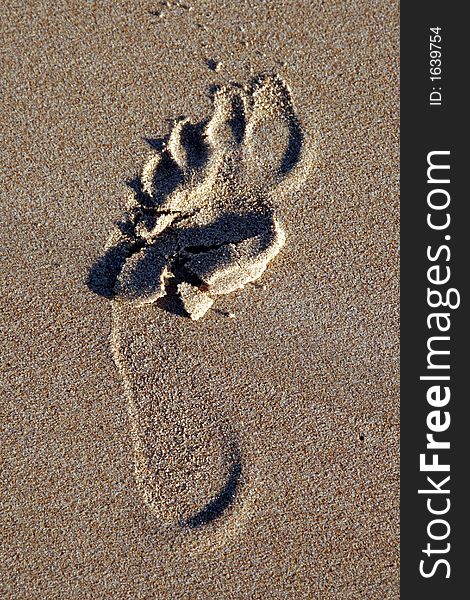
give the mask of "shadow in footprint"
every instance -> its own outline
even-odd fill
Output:
[[[144,137],[144,141],[153,149],[159,151],[157,152],[161,152],[164,150],[169,138],[169,134],[168,136],[158,138]]]
[[[209,225],[198,227],[190,227],[178,230],[169,229],[169,235],[178,231],[178,241],[177,246],[191,255],[205,252],[229,244],[235,244],[253,237],[261,235],[269,230],[270,216],[252,212],[242,215],[235,213],[227,213]],[[133,242],[123,242],[111,248],[93,264],[89,272],[87,283],[89,289],[96,294],[112,300],[115,296],[115,288],[116,282],[126,260],[129,256],[145,247],[147,243],[138,239]],[[180,316],[188,316],[177,293],[177,285],[184,281],[200,287],[203,282],[197,279],[184,269],[185,260],[176,256],[172,261],[171,269],[174,277],[167,282],[166,295],[155,303],[165,311]],[[150,289],[153,283],[153,275],[152,256],[150,252],[141,263],[137,278],[142,286],[145,282]],[[128,183],[131,187],[140,185],[138,181],[134,180]],[[121,228],[127,226],[124,222],[119,224]]]
[[[124,264],[130,253],[130,244],[125,242],[111,248],[93,264],[89,272],[87,280],[87,285],[90,290],[96,294],[104,297],[110,299],[114,298],[115,294],[115,287],[118,275],[121,271]]]
[[[185,151],[186,157],[187,168],[192,169],[196,169],[202,167],[207,163],[209,156],[209,151],[204,132],[208,121],[204,120],[195,124],[189,122],[184,125],[181,134],[181,144]]]
[[[285,153],[280,169],[281,174],[284,175],[288,174],[300,161],[302,148],[304,144],[302,131],[299,120],[293,113],[289,120],[289,137],[288,146]]]
[[[222,515],[222,514],[230,505],[234,501],[242,472],[242,465],[240,460],[233,467],[231,471],[226,485],[216,498],[206,505],[206,507],[189,519],[181,524],[181,526],[193,529],[199,528],[210,523]]]

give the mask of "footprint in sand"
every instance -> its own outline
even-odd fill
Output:
[[[133,187],[124,216],[111,236],[105,256],[90,270],[89,285],[93,291],[113,299],[113,350],[128,394],[136,463],[136,478],[145,499],[152,511],[165,522],[195,527],[204,525],[220,515],[232,503],[243,476],[242,454],[229,426],[217,420],[207,407],[186,399],[185,390],[165,389],[165,372],[175,367],[169,347],[174,339],[174,321],[186,318],[195,321],[205,318],[218,296],[234,292],[260,277],[285,243],[286,234],[274,210],[292,186],[298,186],[307,172],[310,162],[306,157],[306,145],[287,85],[277,76],[260,78],[250,85],[225,87],[214,92],[214,114],[208,122],[193,124],[185,119],[177,121],[162,150],[151,157]],[[147,373],[133,367],[133,354],[142,353],[145,359],[145,340],[131,351],[123,340],[137,313],[154,304],[153,319],[159,321],[160,357],[149,357],[154,366]],[[155,398],[146,382],[150,378],[159,379],[161,393]]]

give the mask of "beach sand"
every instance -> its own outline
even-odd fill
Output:
[[[1,9],[4,109],[4,149],[2,293],[2,521],[3,553],[0,589],[7,598],[397,598],[399,594],[399,315],[398,311],[399,189],[399,19],[397,3],[364,1],[208,2],[4,2]],[[275,220],[285,233],[285,243],[270,256],[266,270],[241,289],[212,298],[197,321],[165,309],[158,301],[140,306],[110,298],[99,266],[132,192],[129,186],[181,116],[195,123],[210,119],[214,110],[214,86],[250,90],[259,76],[277,76],[290,91],[306,152],[297,162],[308,167],[289,190],[265,179]],[[281,141],[275,130],[256,146],[255,161],[268,168]],[[222,217],[233,194],[220,192]],[[218,496],[219,509],[204,513],[207,502]]]

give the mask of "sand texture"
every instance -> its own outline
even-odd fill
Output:
[[[291,1],[43,2],[4,2],[1,9],[4,109],[2,119],[4,138],[2,293],[2,562],[0,590],[6,598],[257,598],[398,599],[399,482],[398,337],[398,6],[390,2]]]

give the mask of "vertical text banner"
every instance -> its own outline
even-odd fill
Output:
[[[429,1],[421,3],[401,3],[401,392],[401,587],[403,599],[461,598],[467,588],[470,575],[467,507],[469,503],[470,422],[468,416],[469,394],[464,383],[464,373],[470,373],[470,353],[468,313],[468,280],[470,276],[470,197],[463,184],[470,171],[464,164],[470,157],[470,149],[463,144],[469,128],[467,112],[470,67],[463,58],[470,55],[465,47],[470,34],[461,3]]]

